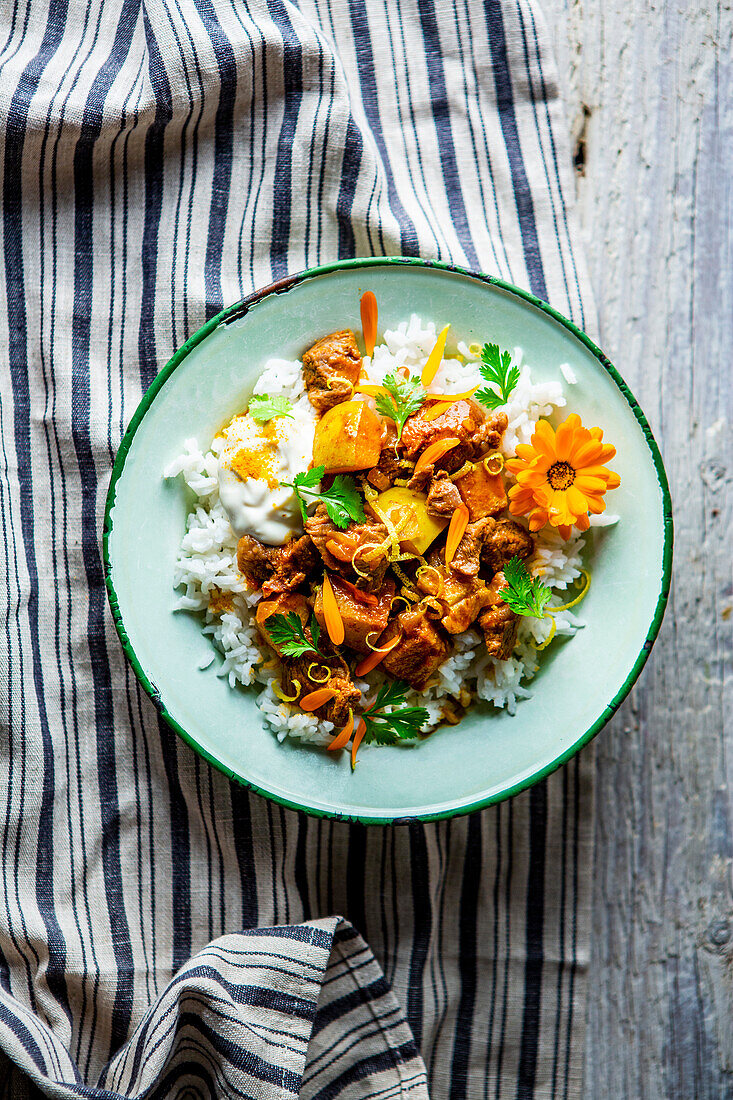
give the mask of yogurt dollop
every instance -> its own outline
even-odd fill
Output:
[[[248,534],[269,545],[282,545],[302,530],[300,506],[292,489],[279,487],[281,481],[292,482],[296,474],[306,471],[312,459],[314,428],[314,418],[296,407],[291,417],[279,417],[264,423],[257,422],[247,412],[236,416],[215,438],[212,448],[218,456],[218,479],[220,500],[238,537]]]

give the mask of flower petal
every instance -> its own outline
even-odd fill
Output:
[[[562,461],[567,460],[573,445],[574,437],[573,427],[569,423],[571,416],[558,427],[555,438],[555,452],[558,460]]]
[[[516,453],[519,458],[527,462],[530,462],[536,458],[536,453],[533,447],[528,444],[518,444],[516,448]]]
[[[587,509],[586,499],[581,491],[574,484],[567,490],[566,497],[568,509],[573,512],[574,516],[579,516],[585,513]]]
[[[605,479],[595,476],[587,476],[584,472],[577,475],[574,485],[582,492],[598,494],[606,491],[606,483]]]
[[[578,470],[582,468],[596,463],[601,458],[603,447],[598,441],[591,440],[575,448],[571,457],[573,466]]]
[[[550,424],[545,420],[538,420],[535,427],[535,431],[531,438],[532,446],[540,453],[551,459],[555,458],[555,433]]]

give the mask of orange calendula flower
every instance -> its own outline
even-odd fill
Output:
[[[616,455],[613,445],[602,444],[603,432],[599,427],[585,429],[578,415],[572,413],[555,431],[545,419],[538,421],[530,444],[517,445],[517,458],[507,460],[506,467],[518,480],[509,490],[509,508],[513,515],[528,515],[530,529],[535,532],[548,524],[557,529],[565,539],[569,538],[574,524],[581,532],[589,528],[589,514],[601,514],[605,509],[604,493],[620,485],[619,475],[605,467],[604,463]]]

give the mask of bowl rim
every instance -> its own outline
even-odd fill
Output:
[[[249,790],[287,808],[320,818],[371,825],[388,825],[435,821],[466,815],[513,797],[544,779],[565,764],[593,739],[608,722],[629,693],[644,667],[659,632],[669,596],[673,549],[673,522],[670,489],[660,450],[646,417],[624,379],[599,347],[573,322],[530,292],[494,276],[436,260],[399,256],[344,258],[295,273],[259,289],[213,316],[176,350],[144,393],[121,441],[113,464],[104,512],[102,547],[105,585],[115,627],[125,654],[139,682],[166,723],[208,763]],[[386,266],[436,269],[471,278],[507,292],[545,313],[565,328],[590,351],[613,380],[631,409],[642,430],[651,454],[662,496],[664,537],[660,593],[646,638],[627,678],[593,724],[568,748],[547,764],[505,789],[453,808],[396,817],[341,813],[320,807],[305,806],[254,783],[226,766],[198,743],[169,712],[158,689],[148,678],[127,635],[114,584],[110,545],[117,484],[123,473],[127,456],[142,419],[167,380],[193,349],[216,328],[244,316],[257,303],[273,294],[280,294],[309,279],[343,270]]]

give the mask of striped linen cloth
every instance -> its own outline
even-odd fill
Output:
[[[432,256],[493,273],[532,290],[587,328],[593,311],[574,226],[568,136],[542,16],[530,0],[47,0],[19,0],[2,8],[0,67],[3,191],[0,428],[0,588],[4,620],[0,682],[0,1096],[425,1098],[578,1097],[580,1093],[591,858],[592,786],[588,753],[519,798],[473,816],[435,824],[374,829],[306,818],[251,795],[211,769],[162,724],[124,661],[106,604],[100,550],[101,519],[112,459],[143,392],[176,347],[223,306],[279,276],[337,257],[376,253]]]

